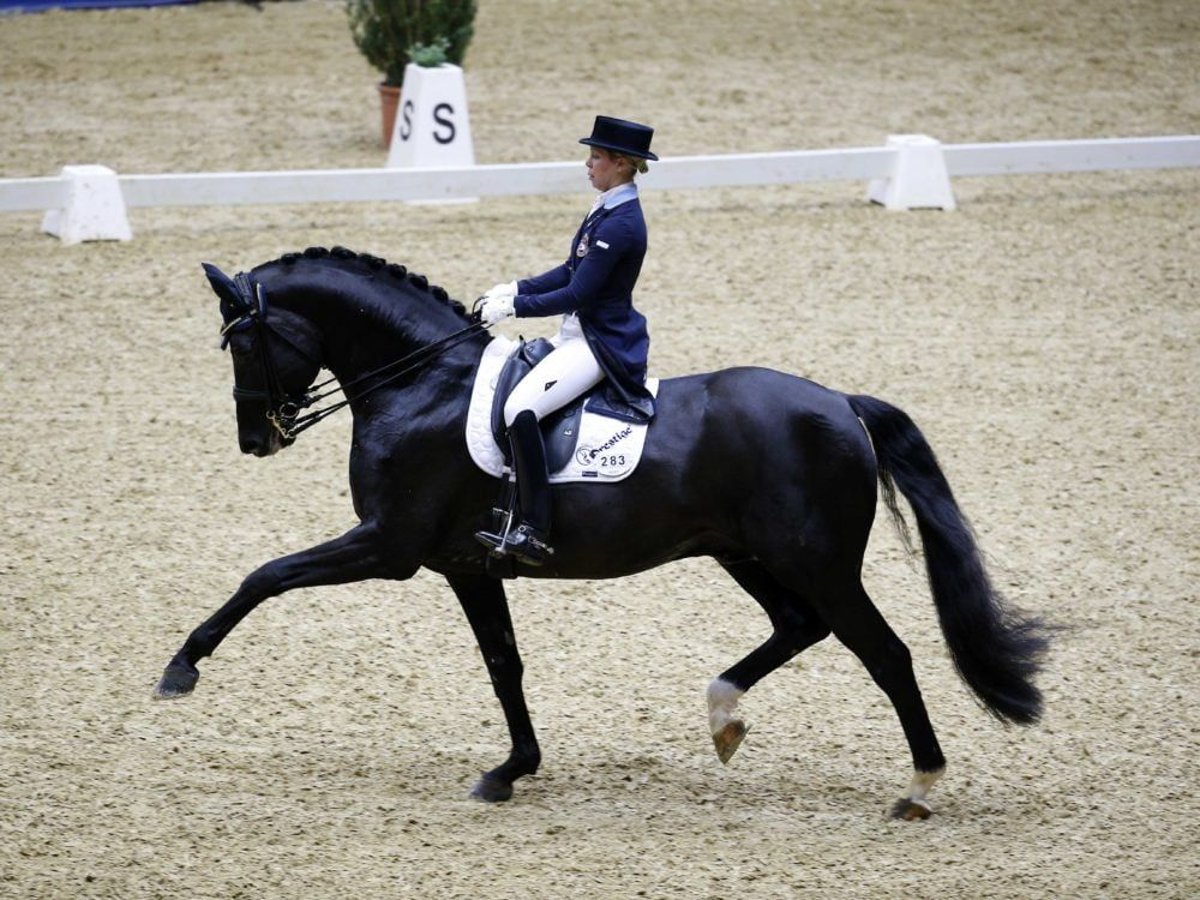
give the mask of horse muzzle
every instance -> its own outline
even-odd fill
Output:
[[[242,453],[260,458],[273,455],[285,446],[283,440],[276,434],[272,432],[262,436],[257,435],[249,436],[239,436],[239,446]]]

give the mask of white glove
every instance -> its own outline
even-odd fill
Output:
[[[516,280],[509,282],[496,284],[483,295],[485,299],[503,296],[514,297],[518,292]]]
[[[491,326],[514,314],[514,295],[508,294],[500,294],[496,295],[485,295],[482,299],[480,310],[480,317],[483,324]]]

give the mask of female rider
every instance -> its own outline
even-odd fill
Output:
[[[489,326],[510,316],[533,317],[563,314],[561,329],[552,342],[556,346],[514,389],[503,409],[517,485],[517,513],[504,533],[478,532],[476,536],[496,556],[510,555],[529,565],[542,565],[553,552],[548,542],[551,525],[551,504],[544,446],[538,421],[605,379],[637,418],[647,421],[654,416],[654,401],[645,386],[649,340],[645,318],[633,307],[632,294],[646,252],[647,234],[634,175],[647,171],[647,161],[659,158],[649,151],[653,128],[623,120],[597,115],[591,136],[579,142],[592,147],[586,163],[590,183],[600,194],[573,239],[566,262],[536,277],[496,285],[481,298],[480,319]]]

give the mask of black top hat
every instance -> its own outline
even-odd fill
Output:
[[[591,137],[580,139],[580,143],[609,150],[628,156],[657,161],[658,157],[649,150],[654,128],[625,120],[604,116],[596,116]]]

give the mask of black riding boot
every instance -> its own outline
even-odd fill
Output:
[[[528,565],[541,566],[554,551],[547,543],[551,524],[551,503],[549,481],[544,445],[536,416],[532,411],[526,410],[518,414],[507,431],[516,477],[517,496],[516,515],[509,517],[508,527],[500,533],[481,531],[476,534],[477,539],[490,548],[493,555],[500,556],[510,554]]]

